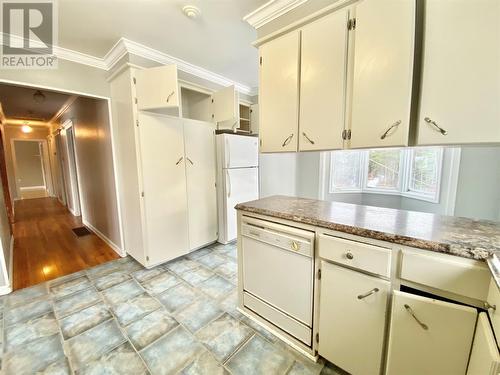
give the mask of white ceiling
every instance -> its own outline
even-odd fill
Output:
[[[98,57],[103,57],[121,36],[204,68],[250,87],[256,87],[258,83],[258,52],[251,44],[256,38],[256,32],[252,27],[242,20],[244,16],[269,0],[59,0],[59,46]],[[193,22],[181,12],[184,5],[195,5],[201,9],[201,17]]]
[[[47,122],[61,109],[70,96],[56,92],[44,90],[40,90],[45,96],[45,101],[42,103],[38,103],[34,100],[33,95],[37,90],[25,87],[4,84],[0,84],[0,101],[5,116],[8,120],[21,119]]]

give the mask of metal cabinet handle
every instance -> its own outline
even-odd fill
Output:
[[[428,117],[425,117],[424,120],[427,123],[434,126],[442,135],[447,135],[448,133],[445,129],[441,128],[436,122]]]
[[[486,303],[485,301],[484,306],[486,310],[490,310],[490,309],[494,311],[496,311],[496,307],[497,309],[496,305],[492,305],[487,302]]]
[[[227,182],[226,182],[228,186],[227,189],[227,197],[230,198],[231,196],[231,184],[230,175],[228,170],[226,170],[227,180]]]
[[[183,156],[182,158],[181,156],[175,164],[176,165],[177,165],[183,160]]]
[[[284,141],[282,145],[282,147],[283,147],[287,146],[290,142],[294,135],[293,133],[287,137]]]
[[[315,143],[312,139],[311,140],[305,132],[302,132],[302,134],[306,139],[306,140],[312,144],[316,144]]]
[[[415,320],[424,330],[428,330],[429,329],[427,325],[422,322],[417,318],[415,314],[411,308],[408,304],[404,304],[404,306],[407,311]]]
[[[291,250],[298,251],[300,247],[298,243],[296,241],[292,241],[291,247],[293,249]]]
[[[168,103],[171,98],[174,94],[176,92],[172,91],[167,97],[166,102]]]
[[[194,165],[193,161],[189,158],[187,157],[186,156],[187,161],[192,165]]]
[[[398,127],[402,122],[400,119],[393,124],[381,135],[380,139],[382,140],[386,138],[389,134],[391,130]]]
[[[356,297],[360,300],[361,300],[369,296],[378,292],[379,292],[379,288],[375,288],[373,289],[368,292],[364,294],[359,295]]]
[[[354,256],[349,250],[345,255],[347,259],[351,260],[355,257]]]

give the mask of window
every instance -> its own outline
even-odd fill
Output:
[[[332,152],[330,162],[330,193],[355,192],[364,192],[384,194],[395,194],[438,203],[443,153],[443,147],[425,147],[425,148],[353,150]]]

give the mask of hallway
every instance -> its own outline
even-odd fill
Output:
[[[15,201],[15,216],[16,220],[13,226],[14,243],[13,256],[13,289],[15,290],[27,287],[85,269],[111,260],[119,258],[115,251],[93,233],[79,238],[72,232],[72,228],[82,226],[81,217],[75,217],[55,198],[31,199]]]

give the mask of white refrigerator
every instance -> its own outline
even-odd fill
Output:
[[[237,223],[235,206],[239,203],[258,199],[259,195],[258,147],[258,137],[226,133],[216,135],[217,153],[217,171],[218,211],[219,231],[218,242],[225,244],[236,239],[237,233]]]

